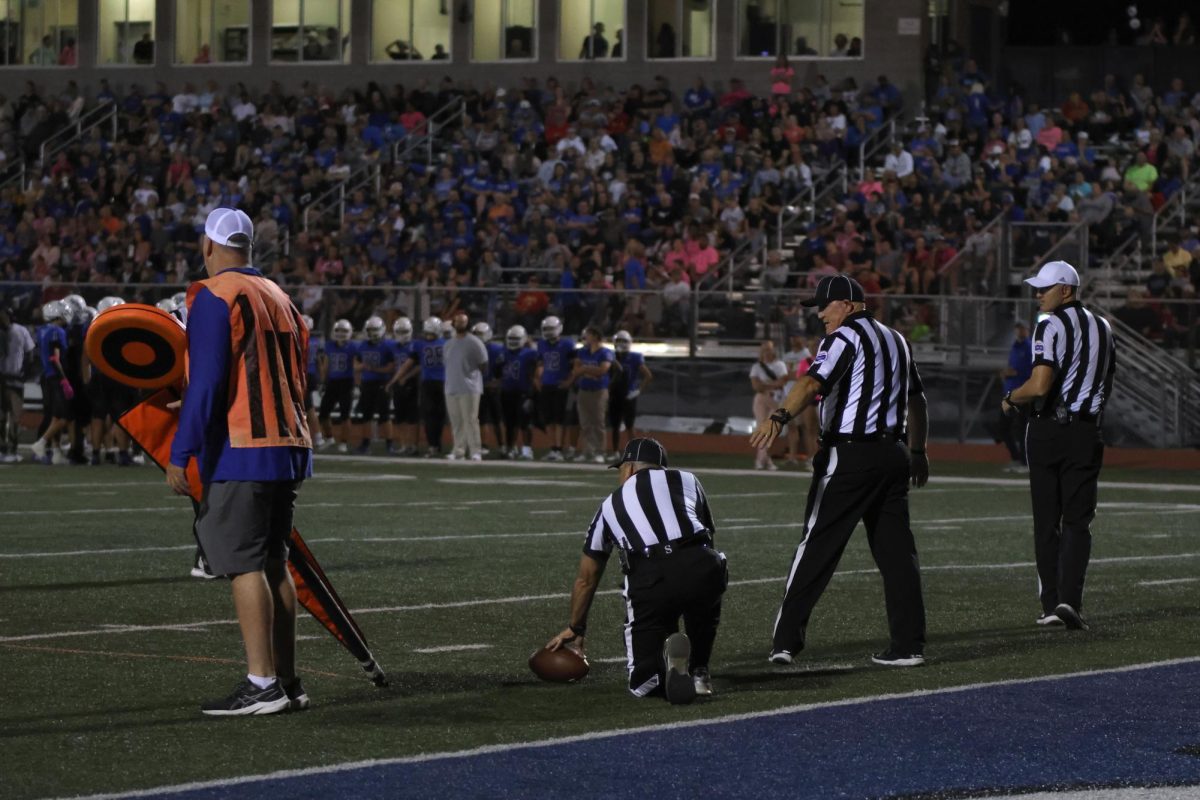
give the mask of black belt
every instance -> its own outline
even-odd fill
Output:
[[[819,438],[820,445],[827,447],[839,444],[854,443],[883,442],[890,442],[903,441],[903,436],[894,432],[889,431],[869,434],[854,434],[832,433],[821,434]]]
[[[713,541],[711,535],[707,534],[690,536],[664,543],[654,545],[642,549],[629,551],[628,554],[631,559],[657,559],[666,558],[683,549],[698,546],[712,546]]]
[[[1046,421],[1052,421],[1061,424],[1065,424],[1073,422],[1081,422],[1093,424],[1099,424],[1101,420],[1101,414],[1095,414],[1088,412],[1066,412],[1061,414],[1057,411],[1051,411],[1036,416],[1035,419]]]

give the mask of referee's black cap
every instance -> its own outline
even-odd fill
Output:
[[[853,302],[865,302],[865,294],[862,286],[855,280],[843,274],[825,277],[821,279],[812,298],[802,301],[803,306],[823,308],[831,302],[841,300]]]
[[[608,467],[611,469],[615,469],[628,462],[641,462],[665,468],[668,464],[665,448],[655,439],[647,437],[632,438],[627,444],[619,460]]]

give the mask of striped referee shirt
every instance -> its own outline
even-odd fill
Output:
[[[877,321],[865,310],[849,315],[840,327],[823,340],[807,374],[820,382],[822,399],[819,412],[821,433],[861,437],[890,432],[901,438],[906,433],[908,396],[923,392],[923,386],[908,343],[901,334]]]
[[[715,528],[707,499],[699,479],[690,472],[672,469],[648,468],[636,473],[604,500],[589,526],[583,549],[584,553],[599,560],[607,560],[614,546],[630,551],[638,551],[655,545],[676,542],[686,538],[715,533]]]
[[[1061,406],[1073,413],[1100,414],[1111,392],[1116,365],[1115,341],[1108,321],[1090,311],[1076,300],[1061,306],[1036,326],[1033,342],[1033,366],[1046,365],[1056,372],[1051,390],[1041,404],[1040,410],[1044,411]]]

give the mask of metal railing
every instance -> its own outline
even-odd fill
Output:
[[[410,133],[393,144],[391,156],[392,163],[400,163],[411,160],[416,153],[424,148],[426,165],[433,162],[433,145],[440,133],[450,127],[461,127],[466,115],[466,104],[461,98],[450,101],[437,110],[425,120],[424,130],[418,133]]]
[[[302,226],[306,234],[310,229],[312,219],[324,216],[336,209],[339,225],[344,224],[346,199],[348,195],[373,183],[376,195],[381,194],[382,182],[381,165],[377,162],[372,162],[359,167],[336,185],[312,200],[302,210]]]
[[[15,184],[22,190],[25,190],[27,170],[25,159],[21,158],[20,160],[9,165],[0,175],[0,192]]]
[[[81,114],[74,122],[47,138],[39,147],[39,161],[43,169],[49,166],[49,160],[68,148],[86,134],[103,125],[111,125],[111,140],[116,142],[118,131],[118,107],[113,101],[105,101],[99,105]]]
[[[882,125],[873,131],[860,142],[858,150],[858,177],[859,181],[865,180],[865,172],[868,161],[874,158],[878,153],[887,148],[895,141],[898,122],[903,118],[903,111],[894,114]]]
[[[1137,233],[1133,233],[1106,257],[1097,268],[1081,271],[1081,291],[1087,292],[1087,296],[1102,301],[1110,298],[1105,294],[1091,290],[1097,281],[1103,281],[1107,288],[1117,285],[1123,285],[1127,279],[1135,276],[1130,273],[1140,272],[1143,263],[1142,242],[1141,238]]]
[[[1187,210],[1188,198],[1200,197],[1200,174],[1193,174],[1191,178],[1186,182],[1155,212],[1151,226],[1150,243],[1150,254],[1151,258],[1157,258],[1159,253],[1160,240],[1166,240],[1165,229],[1172,226],[1179,230],[1183,229],[1187,223]]]
[[[1087,222],[1081,221],[1076,223],[1024,223],[1020,222],[1008,224],[1009,240],[1008,252],[1011,263],[1006,265],[1011,273],[1030,277],[1035,274],[1042,264],[1054,260],[1066,260],[1081,271],[1089,265],[1089,227]],[[1013,238],[1028,231],[1040,230],[1059,232],[1043,250],[1026,251],[1013,246]],[[1028,258],[1025,264],[1018,263]]]

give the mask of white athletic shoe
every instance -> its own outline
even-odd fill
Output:
[[[57,466],[66,465],[70,463],[66,455],[60,450],[55,447],[52,457],[51,464]]]
[[[519,457],[518,456],[519,460],[530,461],[534,460],[534,455],[532,449],[528,447],[526,447],[521,450]]]
[[[607,460],[603,454],[595,454],[591,459],[592,463],[599,464],[603,464],[607,463]]]
[[[460,460],[462,457],[452,452],[445,455],[445,460],[452,461]]]
[[[1061,626],[1065,624],[1056,614],[1051,613],[1051,614],[1042,613],[1036,620],[1036,624],[1040,626]]]
[[[470,456],[470,461],[475,462],[482,462],[483,458],[481,453],[475,453]]]
[[[348,446],[345,442],[337,444],[337,452],[342,454],[348,453]]]
[[[46,453],[46,441],[40,438],[31,445],[31,451],[34,459],[39,461],[44,460]]]

